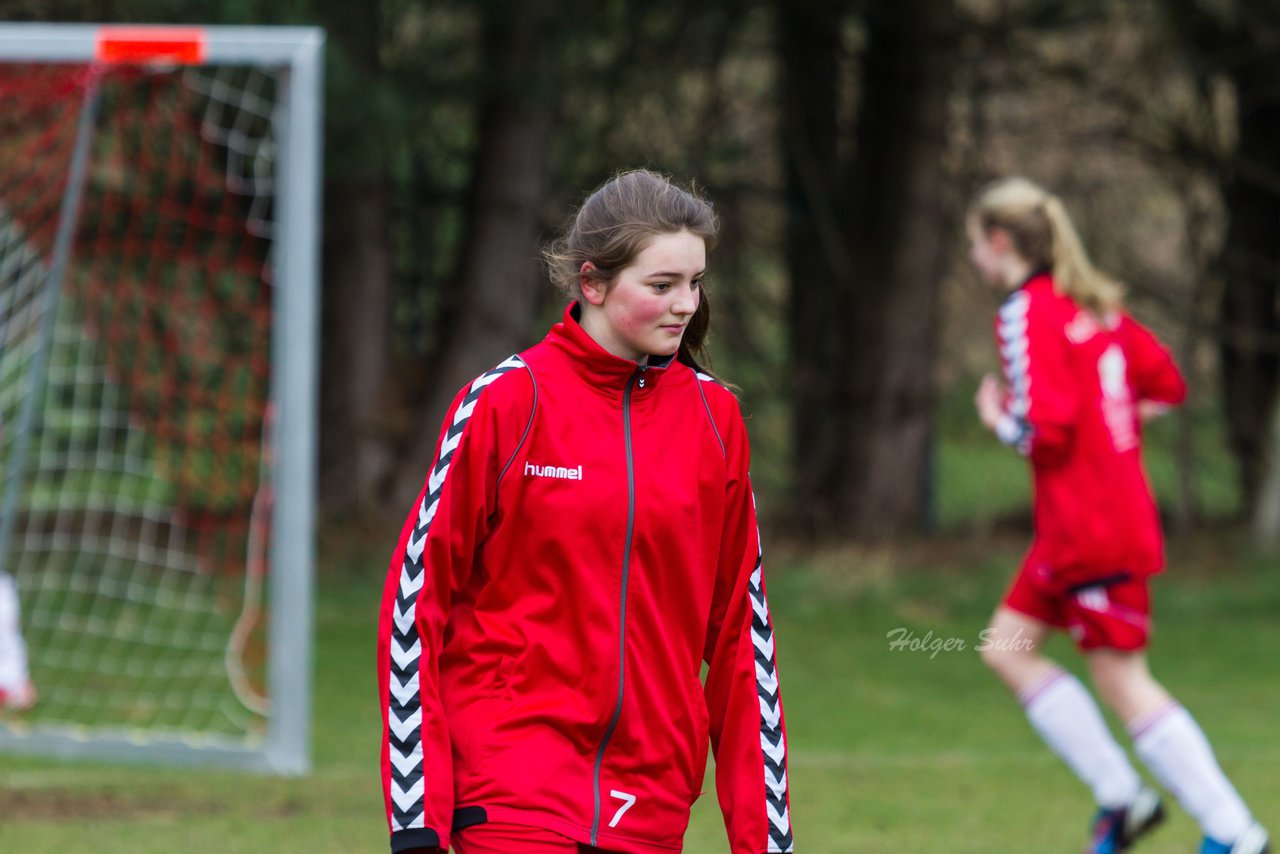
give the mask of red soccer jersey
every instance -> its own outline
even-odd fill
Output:
[[[681,363],[645,368],[605,352],[581,329],[570,310],[541,343],[490,371],[460,392],[449,412],[426,486],[405,525],[390,566],[382,606],[378,659],[383,720],[382,775],[393,850],[448,844],[451,829],[489,820],[542,827],[609,850],[652,854],[680,850],[691,804],[700,795],[709,744],[715,748],[717,788],[733,854],[792,851],[784,731],[748,463],[747,434],[734,396]]]
[[[996,333],[1009,390],[1006,411],[996,434],[1031,459],[1034,478],[1034,552],[1064,585],[1123,572],[1139,577],[1156,573],[1163,567],[1163,547],[1158,514],[1140,458],[1142,426],[1136,406],[1142,399],[1175,405],[1185,397],[1185,382],[1168,352],[1147,329],[1122,312],[1099,320],[1056,291],[1051,275],[1036,274],[1006,300],[996,318]]]

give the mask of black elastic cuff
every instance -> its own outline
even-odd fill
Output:
[[[392,832],[390,840],[390,849],[393,854],[397,854],[414,849],[427,848],[440,848],[439,833],[431,828],[416,828]]]
[[[457,830],[481,824],[487,823],[487,811],[481,806],[467,806],[455,809],[452,821],[452,830]]]

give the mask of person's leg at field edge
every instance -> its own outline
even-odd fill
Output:
[[[1124,721],[1134,743],[1135,751],[1158,780],[1172,793],[1203,830],[1206,838],[1204,851],[1265,852],[1267,836],[1255,822],[1238,793],[1222,771],[1202,730],[1193,718],[1152,676],[1143,650],[1099,649],[1085,651],[1090,671],[1100,697]],[[1240,842],[1249,838],[1256,840],[1250,844]]]
[[[1024,567],[995,616],[980,648],[984,661],[1017,697],[1033,727],[1053,750],[1090,789],[1098,806],[1091,825],[1087,854],[1112,854],[1126,850],[1161,822],[1165,814],[1158,794],[1142,784],[1141,779],[1110,732],[1092,696],[1077,679],[1039,651],[1050,628],[1066,628],[1062,600],[1034,583],[1034,575]]]
[[[0,571],[0,708],[25,709],[35,702],[35,691],[31,684],[28,672],[26,648],[19,625],[19,606],[16,585],[12,576]]]
[[[1002,604],[996,611],[979,648],[984,662],[1017,697],[1033,727],[1048,745],[1090,789],[1099,807],[1104,810],[1122,810],[1135,799],[1142,787],[1139,776],[1112,735],[1091,695],[1078,679],[1042,653],[1041,648],[1052,625]]]

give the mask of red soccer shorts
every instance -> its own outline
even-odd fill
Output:
[[[452,834],[452,850],[458,854],[545,854],[608,854],[604,850],[585,845],[549,830],[536,827],[503,823],[484,823],[457,830]]]
[[[1066,630],[1081,651],[1104,648],[1125,651],[1141,650],[1147,646],[1150,632],[1150,598],[1146,578],[1135,579],[1121,573],[1072,586],[1064,591],[1050,583],[1050,570],[1033,554],[1027,556],[1006,595],[1003,604],[1013,610],[1055,627]]]

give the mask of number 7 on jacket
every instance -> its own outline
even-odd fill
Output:
[[[610,797],[624,801],[623,805],[619,808],[609,823],[609,827],[616,827],[626,812],[633,806],[637,799],[635,795],[616,790],[610,790]]]

